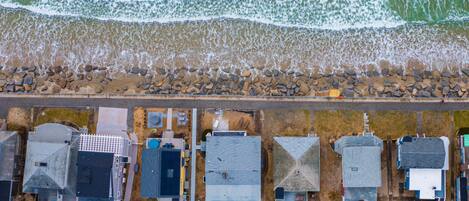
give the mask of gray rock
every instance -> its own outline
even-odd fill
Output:
[[[354,91],[352,88],[347,88],[342,91],[342,96],[350,98],[350,97],[354,97],[355,92]]]
[[[33,85],[33,81],[34,81],[33,77],[29,75],[28,75],[24,78],[23,82],[24,84],[29,85]]]
[[[448,78],[452,77],[452,73],[445,69],[441,74],[442,77]]]
[[[52,71],[57,74],[61,73],[62,71],[62,67],[60,66],[55,66],[53,67],[52,67],[51,71]]]
[[[141,76],[143,76],[147,75],[148,71],[148,69],[142,69],[144,68],[140,69],[140,72],[139,72]]]
[[[140,73],[140,69],[137,67],[132,67],[130,73],[135,74],[139,74]]]
[[[86,65],[85,68],[86,73],[87,72],[91,72],[93,70],[93,66],[89,65]]]
[[[278,77],[280,75],[280,71],[276,69],[274,69],[272,70],[272,74],[274,77]]]
[[[393,91],[392,91],[391,95],[394,97],[401,97],[405,94],[399,90],[395,90]]]
[[[465,76],[469,77],[469,68],[462,68],[461,71]]]
[[[15,92],[15,85],[13,84],[7,84],[5,88],[6,92]]]
[[[356,71],[353,69],[349,69],[351,68],[345,70],[345,74],[348,76],[355,77],[356,75]]]
[[[385,68],[381,69],[381,75],[384,76],[389,76],[390,74],[390,72],[388,68]]]
[[[422,90],[416,93],[418,94],[415,96],[420,97],[425,97],[426,98],[431,97],[431,93],[427,91]]]
[[[443,95],[448,95],[450,91],[450,88],[448,86],[444,86],[446,87],[443,87],[442,92]]]

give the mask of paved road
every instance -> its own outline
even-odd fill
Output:
[[[0,97],[0,116],[6,116],[9,107],[26,107],[37,106],[60,107],[79,107],[83,106],[98,107],[109,107],[132,108],[137,106],[148,107],[194,108],[222,108],[245,109],[285,109],[298,108],[314,110],[401,110],[412,111],[435,110],[469,110],[469,102],[447,102],[443,103],[435,102],[419,102],[375,101],[370,102],[358,100],[354,101],[334,101],[311,99],[302,99],[298,101],[291,101],[291,99],[267,99],[245,100],[229,99],[227,100],[218,98],[198,100],[193,98],[169,100],[165,98],[145,99],[138,99],[125,97],[123,98],[74,98],[56,97],[52,98],[36,97]]]

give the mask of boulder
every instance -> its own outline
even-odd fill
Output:
[[[28,85],[33,85],[34,80],[32,76],[30,75],[26,75],[28,76],[24,77],[23,82],[23,84]]]
[[[86,73],[87,72],[91,72],[93,70],[93,66],[89,65],[86,65],[85,68]]]
[[[140,72],[140,68],[136,67],[132,67],[130,71],[130,73],[135,74],[139,74]]]
[[[143,76],[147,75],[148,71],[148,69],[141,68],[143,69],[140,69],[139,73],[142,77]]]
[[[244,70],[241,72],[241,76],[244,77],[250,77],[252,73],[250,72],[252,71],[245,69],[247,70]]]
[[[342,96],[347,97],[349,98],[354,97],[355,93],[353,89],[354,88],[347,88],[342,91]]]
[[[468,77],[469,77],[469,67],[465,67],[467,68],[462,68],[461,70],[462,74]]]

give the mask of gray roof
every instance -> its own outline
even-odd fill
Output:
[[[342,155],[342,164],[343,186],[346,188],[351,187],[355,188],[364,187],[377,187],[381,186],[381,162],[382,140],[373,135],[362,135],[360,136],[345,136],[336,141],[334,148],[336,152]]]
[[[356,146],[377,146],[381,148],[381,151],[383,147],[383,143],[381,139],[375,136],[370,134],[365,134],[367,135],[351,136],[344,136],[335,142],[334,147],[334,151],[340,154],[342,154],[343,150],[341,150],[345,147]]]
[[[13,180],[14,175],[15,163],[15,155],[17,154],[19,139],[19,137],[16,132],[2,131],[0,131],[0,181],[8,181]]]
[[[344,188],[344,201],[361,201],[359,200],[368,201],[376,201],[377,199],[377,188],[371,187],[369,188],[363,187],[361,188]]]
[[[206,184],[206,201],[220,201],[224,200],[237,201],[255,201],[261,199],[260,184],[261,186],[261,140],[259,136],[232,137],[226,136],[208,136],[206,146],[206,166],[205,170]]]
[[[158,189],[159,188],[158,175],[159,170],[158,149],[143,149],[142,154],[142,175],[140,185],[140,193],[142,197],[147,197],[156,198]]]
[[[320,191],[320,142],[318,137],[274,137],[273,157],[274,165],[274,188],[282,187],[285,191],[292,192]]]
[[[437,137],[412,137],[408,136],[408,137],[401,138],[398,142],[398,167],[402,169],[415,168],[432,168],[439,169],[444,167],[446,154],[445,151],[445,146],[443,140]]]
[[[51,124],[43,124],[37,127],[35,132],[30,133],[28,138],[23,183],[23,192],[29,192],[36,193],[45,189],[55,190],[59,189],[66,190],[70,190],[68,185],[72,183],[70,178],[73,178],[73,174],[69,174],[75,169],[69,164],[74,164],[73,160],[75,160],[78,143],[78,136],[72,136],[72,133],[78,133],[78,131],[70,127],[59,124]],[[45,164],[42,166],[39,164],[41,163]]]

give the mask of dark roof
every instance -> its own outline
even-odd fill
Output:
[[[3,201],[10,201],[11,199],[12,186],[13,182],[11,181],[0,181],[0,200]]]
[[[213,131],[213,136],[244,136],[246,135],[246,131]]]
[[[181,150],[169,148],[162,148],[158,149],[144,149],[142,156],[142,167],[141,194],[143,197],[154,198],[170,198],[179,197],[180,187],[180,180],[181,174],[180,170],[181,166]]]
[[[444,166],[446,156],[444,143],[442,139],[437,137],[404,137],[399,140],[398,145],[398,166],[400,169],[417,168],[443,168]]]
[[[93,152],[79,151],[78,155],[78,159],[77,166],[78,164],[77,183],[77,196],[80,197],[105,198],[109,198],[110,192],[111,173],[114,157],[114,153],[103,153]]]
[[[181,155],[180,150],[168,149],[169,150],[161,149],[160,148],[161,164],[161,184],[165,184],[160,186],[160,197],[173,196],[178,196],[180,191],[180,185]]]

